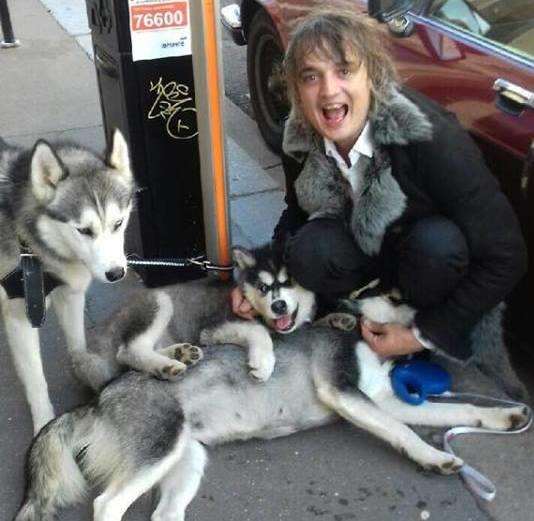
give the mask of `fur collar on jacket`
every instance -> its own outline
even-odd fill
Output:
[[[406,197],[391,172],[390,160],[384,150],[385,145],[402,145],[430,140],[432,136],[432,125],[423,112],[411,101],[395,88],[391,88],[389,95],[379,102],[369,118],[375,152],[372,161],[361,156],[358,166],[363,179],[358,193],[353,192],[349,184],[338,170],[334,160],[325,156],[323,141],[307,123],[298,118],[296,112],[292,111],[286,124],[283,146],[285,153],[301,162],[305,160],[304,166],[294,185],[300,206],[309,215],[311,219],[328,215],[337,216],[345,216],[348,204],[352,203],[350,222],[351,228],[356,240],[364,252],[370,255],[378,254],[387,227],[402,215],[406,205]]]

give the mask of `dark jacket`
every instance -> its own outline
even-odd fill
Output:
[[[362,251],[370,255],[379,255],[394,234],[400,233],[419,219],[434,215],[442,215],[452,220],[462,231],[467,241],[470,257],[468,272],[446,301],[436,307],[418,310],[414,322],[425,338],[454,357],[465,359],[470,356],[470,333],[475,325],[508,294],[527,269],[526,250],[516,217],[509,203],[486,166],[478,148],[452,115],[428,99],[411,91],[392,89],[390,95],[378,105],[369,117],[375,148],[375,157],[362,167],[363,186],[359,196],[355,195],[331,158],[325,157],[322,139],[292,114],[287,123],[284,138],[286,189],[287,206],[275,230],[275,240],[282,240],[311,218],[323,215],[333,215],[345,219]],[[358,197],[357,205],[352,205],[353,197]]]

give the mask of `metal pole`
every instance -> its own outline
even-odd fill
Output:
[[[9,10],[7,3],[7,0],[0,0],[0,21],[4,38],[4,40],[0,42],[0,48],[7,48],[16,47],[20,45],[19,41],[15,39],[11,22]]]
[[[203,201],[206,248],[207,258],[218,265],[230,265],[230,232],[230,222],[226,168],[223,115],[224,87],[223,81],[220,26],[218,22],[219,12],[219,0],[189,0],[192,34],[193,65],[199,136],[199,146],[201,165],[201,178]]]

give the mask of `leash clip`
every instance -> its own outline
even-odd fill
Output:
[[[211,271],[229,271],[233,270],[233,265],[220,265],[214,264],[206,258],[201,257],[193,258],[188,261],[193,265],[200,267],[203,270],[208,272]]]

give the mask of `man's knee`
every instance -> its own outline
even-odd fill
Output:
[[[287,263],[291,274],[300,284],[309,289],[318,293],[335,293],[353,290],[369,269],[369,258],[359,249],[352,236],[341,221],[334,219],[316,219],[305,224],[290,241],[287,252]]]
[[[404,297],[414,305],[422,307],[436,305],[447,297],[465,274],[469,263],[469,250],[464,236],[460,229],[451,221],[442,217],[433,217],[422,220],[415,224],[406,237],[401,248],[399,262],[399,285]]]
[[[412,227],[405,240],[402,250],[403,261],[416,264],[424,264],[431,263],[436,266],[442,265],[461,270],[466,268],[469,260],[469,251],[465,237],[459,227],[448,219],[436,216],[420,220]]]

